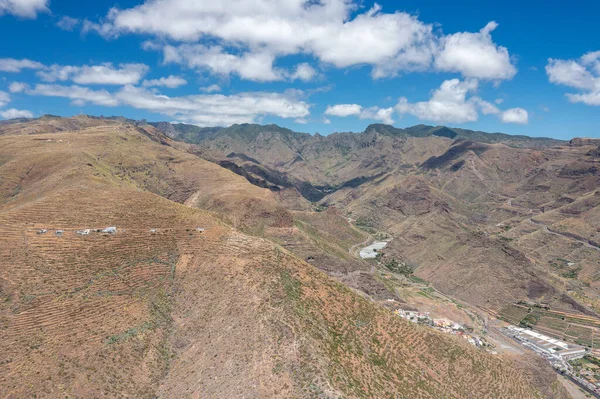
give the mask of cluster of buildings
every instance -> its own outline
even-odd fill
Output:
[[[97,233],[112,234],[117,234],[117,227],[107,227],[103,229],[88,229],[76,230],[74,234],[81,235],[89,235],[93,232]],[[60,229],[58,230],[54,230],[54,235],[59,237],[64,235],[65,231]],[[46,229],[40,229],[35,232],[39,235],[44,235],[49,231]]]
[[[588,354],[588,350],[584,347],[577,345],[569,344],[565,342],[528,329],[512,326],[504,328],[504,333],[519,341],[522,345],[531,349],[551,363],[554,368],[569,378],[578,385],[586,390],[594,396],[600,398],[600,383],[598,380],[599,375],[594,371],[599,366],[586,364],[586,367],[572,366]]]
[[[427,325],[443,332],[460,336],[476,347],[483,347],[485,344],[481,339],[468,333],[464,327],[460,324],[445,318],[439,319],[433,319],[428,312],[422,312],[398,309],[397,312],[400,317],[415,323]]]
[[[88,229],[76,230],[74,234],[81,235],[90,235],[91,233],[116,234],[117,232],[117,227],[108,227],[101,229]],[[54,235],[58,237],[63,236],[65,232],[64,230],[54,230]],[[44,235],[49,231],[46,229],[40,229],[35,232],[39,235]],[[196,227],[195,231],[202,233],[206,230],[202,227]],[[149,230],[150,233],[155,234],[158,230],[155,228]],[[125,232],[125,230],[121,229],[120,232]]]
[[[508,326],[505,330],[508,335],[519,341],[524,345],[532,349],[543,357],[548,359],[553,363],[562,363],[577,359],[583,358],[587,353],[587,349],[581,346],[569,344],[563,341],[544,335],[529,329],[513,326]]]

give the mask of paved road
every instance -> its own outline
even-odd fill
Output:
[[[562,237],[579,242],[583,244],[587,247],[600,251],[600,247],[593,245],[588,241],[584,239],[580,239],[567,234],[562,233],[551,229],[545,224],[541,222],[528,218],[527,221],[533,224],[538,226],[542,226],[543,229],[546,233]]]
[[[579,388],[579,386],[568,378],[562,375],[558,375],[559,380],[567,390],[573,399],[589,399],[589,394],[582,392],[583,388]]]

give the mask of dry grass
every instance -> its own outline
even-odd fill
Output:
[[[405,322],[267,240],[244,235],[221,223],[214,214],[178,204],[194,193],[209,200],[256,196],[271,205],[271,193],[254,187],[232,173],[163,144],[130,127],[112,125],[68,133],[0,136],[1,204],[0,215],[0,397],[89,397],[324,398],[410,397],[415,398],[532,398],[545,396],[531,375],[514,369],[509,362],[476,350],[463,342]],[[116,235],[94,233],[83,237],[73,230],[113,225],[120,229]],[[52,235],[55,229],[66,230],[62,236]],[[45,234],[36,234],[41,227],[50,230]],[[195,231],[196,226],[206,228],[204,233]]]

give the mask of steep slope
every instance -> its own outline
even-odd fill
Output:
[[[569,147],[556,140],[470,131],[461,129],[420,125],[404,129],[377,124],[369,126],[362,134],[344,133],[310,137],[273,126],[239,125],[223,129],[200,143],[202,156],[221,162],[225,158],[251,180],[264,177],[266,184],[285,183],[279,187],[292,186],[308,200],[339,209],[363,226],[392,234],[396,238],[386,251],[391,255],[417,265],[417,275],[434,283],[437,288],[478,305],[486,304],[499,309],[507,302],[523,299],[551,302],[554,306],[570,309],[580,306],[568,293],[573,286],[548,266],[554,261],[534,254],[540,250],[530,245],[520,245],[506,230],[543,212],[563,206],[589,193],[600,185],[594,141],[574,140]],[[572,221],[573,229],[580,229],[580,238],[595,241],[594,224]],[[589,266],[596,261],[594,252],[577,257],[586,269],[589,285],[592,272]],[[577,297],[584,297],[584,303],[593,304],[597,295],[583,286]]]
[[[338,397],[491,398],[568,397],[553,385],[553,374],[546,374],[544,382],[515,367],[510,360],[489,355],[459,340],[407,323],[265,239],[244,235],[219,221],[214,214],[179,204],[184,196],[228,199],[228,190],[253,193],[270,202],[271,191],[252,186],[241,177],[158,141],[151,130],[140,131],[126,124],[78,131],[36,135],[1,135],[2,176],[11,176],[11,183],[3,183],[0,216],[0,296],[0,395],[8,397],[215,397]],[[118,226],[115,234],[94,231],[109,226]],[[146,180],[142,170],[160,178]]]
[[[500,143],[514,147],[527,148],[544,148],[566,144],[560,140],[543,137],[532,137],[521,135],[510,135],[502,133],[490,133],[459,128],[452,128],[444,126],[439,126],[417,125],[418,126],[409,127],[405,129],[408,134],[420,137],[425,137],[430,135],[448,137],[453,139],[468,140],[489,144]]]

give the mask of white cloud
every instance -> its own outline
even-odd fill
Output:
[[[519,108],[512,108],[502,112],[500,118],[502,122],[506,123],[527,124],[528,122],[528,117],[529,117],[528,113],[525,109]]]
[[[130,33],[153,35],[161,42],[166,38],[184,44],[164,47],[165,59],[208,71],[215,74],[236,74],[245,79],[264,81],[282,80],[288,74],[273,66],[278,58],[295,54],[313,55],[320,62],[340,68],[366,65],[371,67],[373,78],[389,77],[405,72],[439,69],[461,73],[465,76],[496,80],[512,78],[516,72],[510,61],[507,49],[492,42],[490,33],[497,25],[492,22],[478,33],[459,33],[445,37],[433,30],[433,25],[422,22],[416,16],[402,12],[385,13],[380,5],[376,4],[370,9],[362,9],[362,3],[356,0],[292,0],[288,1],[250,0],[232,2],[207,0],[146,0],[143,4],[127,9],[112,8],[104,20],[98,23],[86,21],[84,31],[94,30],[108,38]],[[155,50],[162,46],[153,42],[146,42],[143,48]],[[433,62],[438,53],[440,58],[439,62]]]
[[[482,113],[482,114],[486,115],[495,114],[499,114],[500,112],[499,108],[495,105],[478,97],[474,97],[470,100],[473,101],[479,107]]]
[[[356,104],[339,104],[332,106],[328,106],[325,112],[325,115],[341,117],[357,116],[361,119],[365,119],[376,120],[388,124],[395,123],[392,117],[394,110],[393,108],[382,108],[376,107],[364,108],[360,105]]]
[[[74,18],[68,16],[64,16],[55,24],[61,29],[67,31],[72,31],[82,22],[78,19]]]
[[[165,45],[162,49],[165,64],[174,63],[183,65],[189,68],[207,72],[214,75],[228,76],[233,74],[243,79],[262,82],[289,80],[298,80],[309,81],[318,74],[308,63],[300,63],[293,72],[274,67],[276,56],[274,52],[265,50],[244,51],[233,54],[220,45],[205,46],[201,44],[183,44],[178,46]],[[143,47],[147,49],[156,49],[161,47],[155,43],[147,42]]]
[[[362,110],[362,106],[355,104],[339,104],[332,106],[328,106],[325,112],[325,115],[336,116],[341,117],[345,117],[353,115],[359,115]]]
[[[19,93],[24,91],[29,87],[26,83],[18,82],[14,82],[9,85],[9,91],[12,93]]]
[[[91,84],[118,85],[137,84],[148,71],[148,65],[131,63],[129,64],[120,64],[117,69],[110,63],[105,63],[100,65],[86,66],[66,66],[54,65],[38,72],[38,76],[44,81],[51,82],[71,80],[78,84]]]
[[[2,58],[0,61],[0,72],[9,72],[16,73],[20,72],[24,69],[40,69],[44,68],[44,65],[38,62],[33,61],[26,59],[17,60],[10,58]]]
[[[381,6],[376,4],[373,8],[366,12],[357,15],[354,19],[350,19],[345,15],[335,22],[319,26],[312,21],[312,28],[315,33],[309,32],[308,42],[304,45],[323,62],[332,64],[340,68],[364,64],[372,65],[374,68],[372,73],[374,77],[394,76],[401,71],[424,69],[430,64],[434,46],[434,38],[431,25],[424,24],[415,17],[406,13],[398,12],[391,14],[381,13]],[[339,6],[345,2],[339,1],[333,1],[329,4],[335,3]],[[346,6],[353,4],[346,1]],[[316,38],[309,38],[314,34]]]
[[[303,81],[309,81],[313,79],[317,74],[314,68],[307,63],[302,63],[297,66],[295,72],[290,75],[290,79],[295,80],[299,79]]]
[[[46,85],[38,85],[32,90],[28,90],[28,94],[56,97],[63,97],[73,100],[73,105],[81,105],[89,103],[105,106],[127,106],[169,116],[175,119],[203,126],[227,126],[236,123],[251,123],[259,121],[263,116],[276,116],[282,118],[302,119],[310,115],[310,105],[297,98],[297,92],[289,91],[284,93],[264,92],[241,93],[229,96],[214,94],[171,97],[155,93],[143,88],[127,85],[115,93],[111,93],[105,90],[92,90],[86,87],[76,86]]]
[[[12,14],[19,17],[26,18],[36,18],[38,13],[43,12],[48,12],[48,0],[0,0],[0,15],[7,14]]]
[[[33,118],[33,113],[27,110],[18,110],[13,108],[2,111],[0,111],[0,116],[4,119],[26,118]]]
[[[331,124],[331,120],[327,118],[323,118],[323,123],[326,124]]]
[[[559,60],[549,59],[549,63],[546,67],[546,69],[550,82],[584,90],[594,89],[596,85],[595,79],[591,72],[582,63],[571,60]]]
[[[508,51],[505,47],[498,46],[492,41],[491,33],[499,25],[495,22],[490,22],[478,33],[463,32],[450,35],[443,38],[441,51],[435,61],[436,68],[442,71],[458,72],[467,78],[475,78],[489,80],[498,80],[511,79],[517,72],[516,68],[512,65]]]
[[[2,107],[9,103],[11,101],[10,96],[9,94],[3,91],[0,91],[0,107]]]
[[[311,114],[307,103],[287,94],[263,92],[243,93],[227,96],[219,94],[170,97],[149,92],[149,91],[131,86],[127,86],[115,95],[124,104],[140,109],[156,112],[203,126],[229,125],[236,123],[253,123],[263,116],[270,115],[285,118],[301,119]]]
[[[392,107],[388,108],[370,107],[363,110],[359,116],[360,119],[376,120],[386,124],[390,124],[390,125],[394,123],[394,119],[392,117],[394,110]]]
[[[438,89],[434,90],[429,101],[411,103],[404,97],[400,98],[395,108],[399,114],[410,114],[422,120],[430,121],[438,123],[464,123],[478,121],[480,113],[484,115],[497,115],[504,123],[519,123],[524,124],[528,123],[528,112],[521,108],[514,108],[503,112],[494,104],[472,94],[477,90],[479,82],[475,79],[469,79],[462,81],[458,79],[445,80]],[[499,105],[503,101],[494,101]]]
[[[459,79],[445,80],[439,89],[437,89],[433,92],[430,100],[425,102],[409,103],[405,97],[401,97],[396,107],[397,112],[401,114],[411,114],[422,120],[426,120],[440,123],[445,122],[456,123],[460,123],[476,121],[478,117],[479,98],[475,97],[467,98],[467,94],[476,90],[479,83],[475,80],[460,81]]]
[[[105,90],[92,90],[88,88],[75,85],[71,86],[53,85],[37,84],[34,89],[27,90],[27,93],[31,95],[37,95],[53,97],[62,97],[67,98],[73,101],[73,105],[77,105],[79,106],[90,103],[103,106],[113,107],[119,104],[118,100],[110,93]]]
[[[180,77],[176,76],[170,75],[171,76],[159,78],[161,79],[144,80],[142,84],[145,87],[161,87],[176,88],[187,84],[188,82],[184,79]]]
[[[221,91],[221,87],[216,84],[212,84],[212,85],[204,87],[201,87],[200,90],[206,93],[220,92]]]
[[[168,45],[163,48],[164,63],[176,63],[184,65],[190,68],[204,70],[216,75],[227,76],[234,73],[244,79],[258,81],[276,81],[284,79],[284,73],[274,68],[273,63],[275,59],[274,55],[268,52],[245,52],[241,54],[232,54],[228,53],[220,46],[213,46],[209,47],[202,45],[192,45],[186,44],[175,47]]]
[[[563,85],[577,89],[581,91],[580,93],[567,93],[566,96],[571,102],[576,103],[580,102],[590,105],[600,105],[600,51],[587,53],[577,60],[560,60],[550,58],[546,70],[550,82],[556,84]]]

